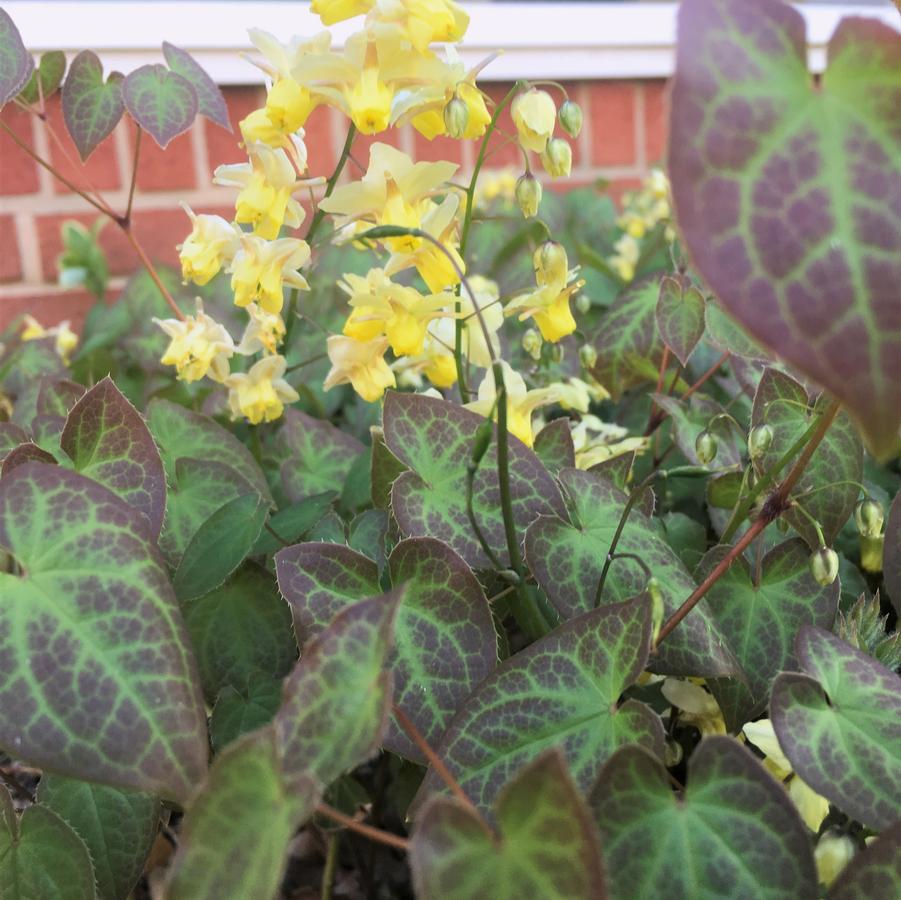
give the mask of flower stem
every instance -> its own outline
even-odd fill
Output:
[[[375,827],[364,824],[320,801],[314,809],[317,813],[369,839],[406,852],[410,843],[407,839]]]

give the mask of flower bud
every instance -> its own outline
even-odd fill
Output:
[[[876,537],[881,534],[884,520],[884,513],[881,504],[868,497],[858,503],[854,511],[855,522],[861,537]]]
[[[815,859],[819,883],[826,887],[830,886],[855,855],[856,849],[855,845],[851,838],[831,828],[820,837],[815,850]]]
[[[562,363],[565,355],[564,346],[560,343],[553,343],[550,348],[549,356],[551,361],[557,364]]]
[[[443,113],[446,132],[451,138],[458,139],[462,138],[468,125],[469,119],[469,109],[466,103],[455,94],[445,107]]]
[[[598,354],[594,346],[589,344],[583,344],[579,350],[579,358],[582,365],[585,369],[589,370],[593,368],[597,361]]]
[[[822,586],[827,586],[833,583],[838,576],[839,568],[839,559],[837,553],[830,548],[823,546],[810,555],[809,562],[810,572],[816,582]]]
[[[539,332],[535,329],[530,328],[524,333],[521,343],[524,351],[530,355],[534,359],[539,359],[541,354],[542,338]]]
[[[575,300],[575,305],[578,312],[584,315],[590,311],[592,305],[590,297],[584,293],[580,293]]]
[[[884,560],[884,535],[879,534],[875,536],[869,536],[861,535],[860,540],[860,566],[861,570],[871,573],[878,573],[883,570]]]
[[[564,247],[559,243],[551,240],[547,240],[540,244],[533,254],[533,267],[535,271],[537,283],[541,286],[555,282],[562,282],[566,280],[568,268],[568,258]]]
[[[773,442],[774,434],[772,427],[766,424],[755,426],[750,432],[748,438],[748,447],[749,455],[752,460],[757,460],[766,454]]]
[[[576,103],[567,99],[560,107],[558,111],[558,119],[563,130],[572,138],[577,138],[581,130],[583,122],[583,115],[580,106]]]
[[[572,160],[572,151],[568,142],[561,138],[551,138],[548,142],[540,157],[546,172],[553,177],[567,177],[571,174]]]
[[[698,435],[695,442],[695,451],[699,462],[703,465],[707,465],[716,457],[718,449],[717,441],[713,434],[705,428]]]
[[[679,742],[671,738],[667,738],[664,747],[664,765],[668,768],[672,768],[680,764],[683,758],[684,754],[683,748]]]
[[[532,88],[517,95],[511,105],[511,117],[517,129],[520,142],[524,148],[541,153],[553,132],[556,115],[556,106],[550,94],[543,90]]]
[[[647,583],[646,588],[651,600],[651,620],[652,626],[651,631],[652,637],[652,641],[656,642],[659,631],[663,624],[665,616],[665,611],[663,594],[658,579],[652,576]]]
[[[515,199],[521,211],[525,218],[531,218],[537,215],[542,196],[542,184],[529,172],[525,172],[517,181],[515,187]]]

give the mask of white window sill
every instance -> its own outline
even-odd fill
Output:
[[[237,54],[250,48],[246,35],[247,27],[263,28],[286,40],[293,34],[312,35],[323,28],[306,3],[226,0],[203,2],[176,0],[118,0],[114,2],[28,2],[8,0],[3,5],[18,26],[29,49],[38,52],[49,49],[78,50],[88,48],[98,51],[107,70],[129,71],[147,62],[161,62],[160,44],[164,39],[191,52],[220,84],[259,84],[262,74]],[[461,53],[466,64],[474,64],[501,47],[506,51],[486,68],[482,80],[512,80],[520,77],[569,79],[665,77],[673,73],[676,3],[463,3],[473,17]],[[875,17],[897,28],[899,15],[888,0],[883,7],[808,3],[798,6],[808,23],[809,63],[814,72],[824,69],[826,44],[841,17],[852,15]],[[332,28],[337,42],[359,27],[359,18]]]

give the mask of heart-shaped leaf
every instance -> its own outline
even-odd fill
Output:
[[[22,575],[0,575],[0,744],[31,764],[67,775],[152,792],[181,802],[204,772],[207,760],[206,717],[189,640],[159,553],[148,537],[144,518],[112,492],[84,476],[58,466],[29,462],[0,480],[0,545],[18,561]]]
[[[94,877],[91,858],[84,842],[57,814],[42,806],[35,805],[28,808],[19,819],[16,814],[9,794],[4,786],[0,785],[0,889],[3,900],[30,900],[52,896],[56,900],[95,900]]]
[[[868,840],[866,850],[856,855],[841,873],[828,892],[826,900],[868,900],[872,898],[901,896],[901,821],[898,821],[872,842]]]
[[[160,534],[166,505],[166,481],[160,454],[142,417],[107,376],[84,394],[72,408],[60,437],[60,445],[73,462],[76,470],[109,488],[143,515],[154,539]]]
[[[901,196],[894,173],[901,169],[901,136],[898,109],[901,98],[901,39],[890,25],[853,17],[841,22],[828,46],[828,68],[817,86],[807,71],[804,19],[798,12],[776,0],[685,0],[679,10],[677,63],[672,95],[669,163],[676,220],[693,262],[728,311],[756,338],[838,397],[858,419],[875,454],[888,457],[897,443],[901,414],[901,337],[898,320],[897,286],[901,281]]]
[[[285,507],[270,517],[267,528],[261,534],[251,553],[252,557],[274,553],[283,547],[300,540],[329,512],[335,496],[334,491],[327,491],[310,497],[298,503]]]
[[[775,678],[769,711],[780,745],[798,775],[818,793],[861,822],[876,829],[887,828],[896,820],[901,803],[901,740],[898,735],[901,718],[901,677],[829,632],[808,625],[801,630],[796,641],[796,653],[805,674],[784,673]]]
[[[23,428],[11,422],[0,422],[0,460],[4,459],[6,455],[21,444],[28,442],[28,434]]]
[[[826,542],[831,545],[852,512],[860,490],[857,483],[863,478],[863,448],[856,430],[849,417],[842,412],[834,421],[808,463],[792,494],[808,513],[820,522]],[[768,450],[754,461],[755,469],[762,474],[779,460],[805,432],[813,419],[808,410],[808,396],[806,390],[790,376],[776,369],[766,368],[755,393],[751,419],[752,426],[769,425],[773,431],[773,439]],[[805,539],[812,549],[818,548],[820,543],[815,529],[807,516],[796,510],[788,510],[785,514],[787,520]]]
[[[38,791],[38,804],[53,811],[71,827],[86,844],[92,861],[99,900],[117,900],[128,896],[141,874],[157,832],[161,805],[152,795],[118,789],[48,774],[43,774]]]
[[[85,393],[85,388],[81,385],[66,379],[42,378],[37,398],[36,407],[37,415],[61,417],[64,421],[70,411]]]
[[[554,420],[544,426],[534,439],[534,450],[545,467],[549,472],[556,474],[562,469],[576,467],[575,452],[570,425],[570,421],[566,416]]]
[[[575,506],[578,526],[559,516],[542,516],[531,525],[526,534],[526,559],[533,574],[555,608],[566,620],[594,608],[596,593],[603,567],[626,502],[626,496],[607,481],[591,473],[569,468],[560,473],[560,479]],[[735,671],[736,663],[703,600],[660,647],[653,664],[655,669],[667,674],[726,675]],[[697,586],[686,568],[666,542],[655,522],[637,509],[633,509],[617,545],[617,552],[638,556],[659,581],[667,614],[672,614]],[[646,570],[632,558],[617,558],[609,569],[601,599],[603,604],[624,600],[643,591],[647,581]]]
[[[480,584],[463,560],[448,546],[432,538],[411,538],[398,543],[387,562],[392,584],[406,587],[395,627],[395,646],[388,667],[394,676],[394,700],[432,745],[437,744],[463,700],[497,665],[497,638],[490,609]],[[302,544],[283,550],[275,557],[280,589],[293,608],[298,639],[303,644],[318,633],[342,609],[362,598],[380,593],[377,563],[346,547],[333,544]],[[393,720],[385,741],[387,748],[423,764],[426,759],[402,729]]]
[[[394,482],[391,493],[392,510],[402,531],[407,535],[435,537],[450,545],[472,568],[490,565],[476,538],[466,512],[466,472],[477,430],[485,419],[450,402],[421,395],[388,392],[384,408],[384,433],[387,446],[397,459],[412,470],[401,474]],[[514,521],[520,534],[539,515],[566,515],[563,502],[555,482],[534,453],[516,439],[509,441],[509,469]],[[507,555],[497,472],[496,444],[493,439],[474,478],[473,495],[474,515],[490,547],[502,561]]]
[[[230,132],[232,131],[224,97],[218,86],[213,80],[188,52],[164,41],[162,47],[164,56],[170,69],[190,82],[197,96],[199,113]]]
[[[248,677],[240,689],[227,684],[219,694],[213,707],[209,724],[211,745],[217,754],[238,738],[271,722],[280,707],[282,699],[282,679],[258,672]]]
[[[705,327],[705,301],[703,296],[695,286],[684,287],[675,277],[665,277],[660,282],[659,293],[655,312],[657,324],[664,342],[684,367],[703,334]]]
[[[143,129],[164,149],[173,138],[189,129],[198,111],[198,99],[196,91],[189,80],[159,64],[149,64],[140,67],[129,74],[122,83],[122,96],[126,107],[139,126]]]
[[[681,796],[673,792],[669,774],[657,759],[639,747],[625,747],[608,760],[589,799],[600,828],[603,854],[613,900],[660,896],[665,885],[665,895],[673,900],[784,900],[815,900],[819,895],[809,839],[802,822],[783,789],[751,754],[731,737],[707,737],[689,758],[687,785]]]
[[[73,59],[62,90],[62,106],[65,124],[82,160],[86,160],[96,148],[113,130],[119,121],[125,109],[122,95],[122,74],[115,72],[111,73],[106,82],[103,81],[103,67],[98,57],[92,51],[83,50]]]
[[[34,69],[34,61],[27,51],[17,28],[8,13],[0,8],[0,108],[18,94],[26,85]]]
[[[619,696],[636,679],[647,663],[650,634],[650,607],[646,596],[620,604],[605,606],[571,620],[501,663],[471,694],[449,726],[436,751],[466,793],[482,811],[489,812],[501,788],[522,768],[551,747],[561,747],[579,788],[585,791],[596,778],[601,766],[614,750],[627,743],[639,743],[658,753],[661,749],[662,730],[659,718],[646,706],[631,699],[620,705]],[[417,805],[443,787],[440,778],[430,768],[413,804]]]
[[[809,569],[809,550],[801,539],[792,539],[769,551],[760,563],[759,575],[753,576],[745,557],[739,557],[708,591],[706,598],[713,617],[741,666],[742,674],[738,678],[712,679],[708,683],[724,714],[729,729],[734,731],[765,707],[772,679],[778,672],[795,668],[797,664],[793,652],[795,637],[802,626],[810,624],[826,628],[831,627],[839,600],[839,581],[823,587],[814,580]],[[721,546],[711,550],[704,558],[695,573],[696,580],[702,581],[724,557],[730,548]]]
[[[543,897],[558,900],[604,900],[606,893],[596,829],[559,751],[549,751],[516,774],[513,780],[501,790],[493,815],[498,831],[493,834],[472,810],[454,798],[433,797],[418,815],[410,846],[410,859],[416,894],[422,900],[471,900],[478,897],[506,900]]]
[[[28,82],[19,95],[21,100],[30,104],[37,103],[41,98],[45,100],[52,96],[61,85],[65,72],[67,63],[65,53],[60,50],[46,52],[42,54],[38,67],[32,72]]]

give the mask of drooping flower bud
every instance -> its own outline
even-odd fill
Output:
[[[515,187],[515,199],[524,217],[531,218],[537,215],[542,196],[542,184],[529,172],[525,172],[517,181]]]
[[[585,369],[590,370],[596,364],[598,355],[594,346],[590,344],[583,344],[579,350],[579,358],[582,365]]]
[[[561,126],[568,135],[573,138],[577,138],[580,134],[583,122],[583,116],[581,108],[577,103],[567,99],[560,107],[558,111],[558,118]]]
[[[852,839],[834,829],[830,829],[820,837],[815,850],[815,859],[819,883],[826,887],[830,886],[855,855],[856,847]]]
[[[869,536],[861,535],[860,540],[860,567],[862,571],[873,573],[878,573],[883,570],[884,558],[884,535]]]
[[[553,177],[567,177],[571,174],[572,160],[572,150],[570,144],[562,138],[551,138],[540,156],[545,171]]]
[[[469,109],[466,103],[459,97],[455,94],[445,107],[443,113],[446,132],[451,138],[458,139],[462,138],[467,128],[469,121]]]
[[[534,359],[538,360],[541,356],[542,338],[539,332],[535,329],[529,328],[523,335],[521,343],[524,351],[530,355]]]
[[[833,549],[822,546],[810,555],[809,562],[810,572],[815,581],[822,586],[827,586],[833,583],[838,576],[839,568],[839,560],[838,555]]]
[[[564,346],[560,343],[553,343],[550,348],[549,356],[552,362],[559,364],[563,361],[565,354]]]
[[[562,244],[551,240],[547,240],[541,243],[533,254],[533,265],[536,275],[536,280],[539,285],[544,285],[556,282],[564,282],[567,276],[568,266],[568,259],[565,249]]]
[[[698,435],[695,442],[695,451],[699,462],[703,465],[707,465],[716,457],[718,449],[718,444],[716,439],[712,433],[708,430],[704,429]]]
[[[871,498],[867,497],[856,505],[854,513],[855,522],[861,537],[876,537],[881,534],[884,521],[884,512],[881,504]]]
[[[752,460],[757,460],[766,454],[773,442],[774,434],[772,427],[766,424],[755,426],[750,432],[748,438],[748,447],[749,455]]]
[[[590,310],[592,305],[590,296],[584,293],[580,293],[576,298],[575,303],[577,311],[582,314],[587,314]]]
[[[652,637],[652,641],[656,642],[657,636],[663,624],[665,616],[665,610],[663,594],[657,577],[651,577],[647,583],[646,588],[651,600],[651,620],[652,626],[651,631]]]

